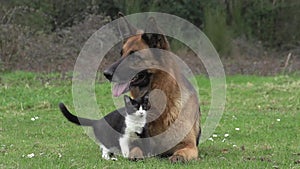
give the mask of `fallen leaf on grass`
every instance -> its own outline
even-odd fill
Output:
[[[226,154],[230,151],[227,149],[222,149],[222,153],[225,154]]]
[[[265,145],[261,147],[263,148],[261,149],[266,150],[271,150],[273,148],[269,145]]]
[[[255,157],[243,157],[244,160],[249,160],[250,161],[251,160],[255,160]]]
[[[272,160],[268,157],[258,157],[260,158],[252,157],[245,157],[242,159],[252,161],[257,161],[258,160],[264,162],[272,162]]]
[[[243,146],[245,145],[241,146],[241,150],[244,151],[245,151],[245,146]]]
[[[300,160],[298,160],[293,163],[297,164],[300,164]]]
[[[267,157],[260,157],[260,161],[272,162],[271,161],[271,159]]]

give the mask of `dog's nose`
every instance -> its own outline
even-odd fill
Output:
[[[122,58],[120,59],[114,63],[109,67],[105,69],[103,73],[106,78],[110,81],[112,81],[112,79],[114,75],[115,71],[119,65],[124,59],[125,58]]]
[[[106,78],[110,81],[112,80],[113,75],[113,71],[112,70],[108,68],[109,69],[105,69],[103,73]]]

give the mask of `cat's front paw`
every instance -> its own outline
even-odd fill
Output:
[[[111,159],[112,161],[116,161],[119,160],[115,157],[112,157]]]
[[[144,157],[142,150],[138,147],[134,147],[133,150],[132,148],[129,154],[129,158],[128,156],[129,160],[135,161],[143,159]]]
[[[102,158],[106,160],[110,160],[110,158],[109,154],[107,154],[103,153],[102,156]]]

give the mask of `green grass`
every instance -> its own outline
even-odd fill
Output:
[[[63,117],[58,108],[58,103],[62,101],[74,112],[73,101],[71,92],[72,88],[71,78],[64,79],[58,74],[39,74],[20,72],[0,73],[0,168],[6,169],[11,168],[75,168],[169,168],[271,168],[275,167],[282,168],[300,168],[300,164],[294,162],[300,159],[300,76],[289,76],[264,77],[250,76],[233,76],[227,77],[227,98],[225,111],[215,133],[218,137],[213,137],[214,141],[207,141],[199,146],[199,151],[200,160],[184,164],[170,164],[167,159],[150,158],[139,162],[132,162],[120,157],[117,162],[102,160],[98,145],[83,132],[82,128],[70,123]],[[102,84],[98,83],[96,89],[99,105],[99,111],[106,113],[114,109],[110,92],[110,84],[106,83]],[[210,88],[209,79],[202,77],[197,77],[200,87],[200,92],[202,109],[205,119],[210,103]],[[36,154],[32,159],[26,156],[31,153]],[[31,117],[39,116],[37,120],[31,122]],[[224,134],[230,134],[223,143]],[[237,132],[235,128],[241,128]]]

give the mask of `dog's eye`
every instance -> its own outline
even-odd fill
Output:
[[[130,51],[129,54],[130,55],[134,53],[136,51]]]
[[[138,79],[138,78],[136,76],[131,80],[134,81]]]
[[[145,74],[140,74],[138,77],[141,79],[145,77]]]

